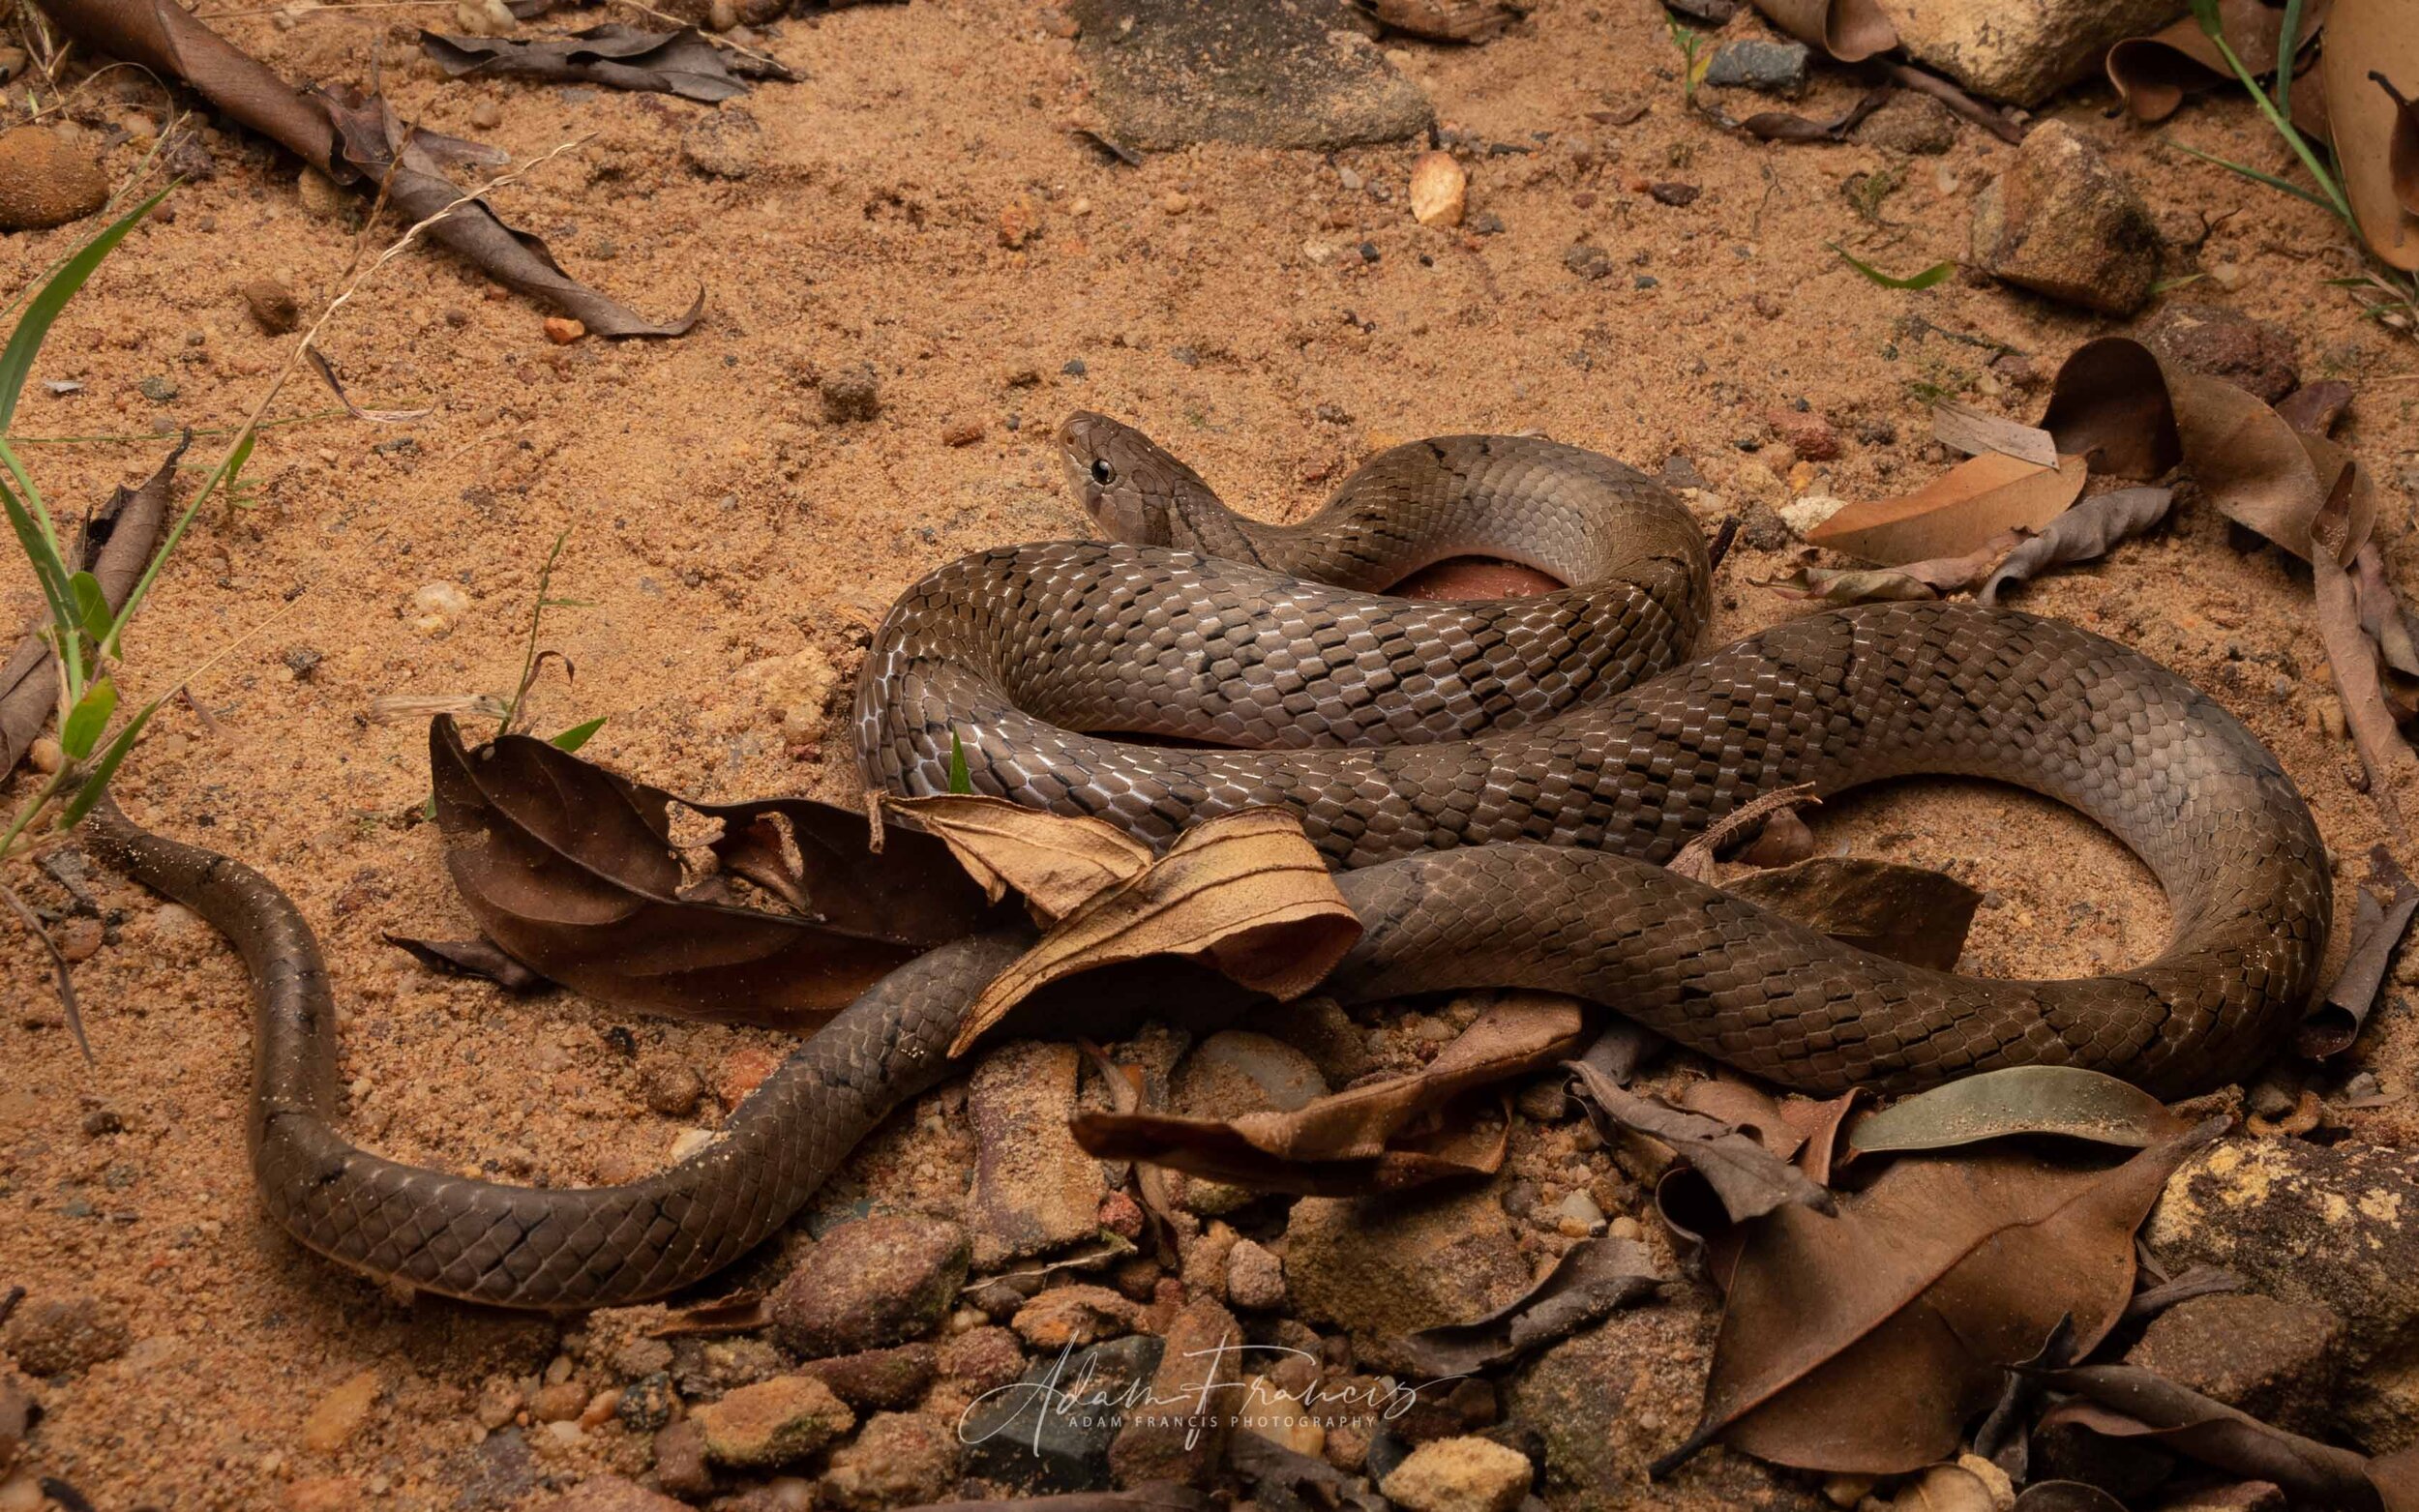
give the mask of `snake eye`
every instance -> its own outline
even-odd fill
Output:
[[[1095,484],[1106,487],[1115,483],[1117,475],[1114,467],[1104,460],[1094,460],[1090,466],[1090,475]]]

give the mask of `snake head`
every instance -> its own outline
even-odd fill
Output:
[[[1057,433],[1070,489],[1099,528],[1115,540],[1133,545],[1203,548],[1190,519],[1202,507],[1224,512],[1200,476],[1134,428],[1093,412],[1078,410],[1063,421]]]

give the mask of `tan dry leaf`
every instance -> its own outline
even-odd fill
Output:
[[[1887,565],[1966,556],[2011,529],[2039,530],[2066,510],[2081,492],[2088,472],[2082,456],[2063,456],[2055,470],[1997,453],[1986,453],[1959,463],[1925,487],[1899,497],[1852,503],[1807,534],[1809,543]]]
[[[1998,534],[1974,550],[1962,555],[1909,563],[1902,566],[1866,569],[1803,568],[1792,578],[1764,581],[1757,584],[1788,597],[1842,604],[1887,601],[1920,601],[1969,588],[1982,581],[2027,540],[2023,531],[2010,530]]]
[[[1048,919],[1061,918],[1091,898],[1143,873],[1153,859],[1150,847],[1097,817],[1062,815],[1031,809],[991,795],[954,794],[909,797],[884,794],[882,807],[909,816],[941,840],[993,904],[1012,887]]]
[[[1362,926],[1337,890],[1323,859],[1303,834],[1298,817],[1282,810],[1252,809],[1216,816],[1183,833],[1166,854],[1129,881],[1103,891],[1061,920],[1039,943],[992,981],[967,1014],[950,1052],[959,1055],[1016,1003],[1047,984],[1093,967],[1158,955],[1204,957],[1224,975],[1247,988],[1286,1001],[1320,982],[1359,937]]]
[[[1779,27],[1807,44],[1821,49],[1837,61],[1855,63],[1887,51],[1898,45],[1897,31],[1874,0],[1752,0],[1758,10]]]
[[[2407,102],[2419,96],[2419,34],[2408,0],[2337,0],[2318,66],[2344,188],[2369,246],[2386,263],[2406,271],[2419,271],[2419,115]]]
[[[2156,33],[2118,42],[2108,50],[2105,69],[2130,114],[2145,123],[2165,120],[2177,109],[2188,93],[2231,83],[2234,75],[2195,16],[2187,15]],[[2277,68],[2283,26],[2283,10],[2255,0],[2219,0],[2220,26],[2227,44],[2255,75],[2267,75]],[[2330,0],[2310,0],[2300,15],[2298,51],[2317,36],[2326,21]],[[2303,101],[2318,92],[2314,78],[2308,88],[2294,89],[2295,122],[2307,131],[2318,121],[2304,124]]]
[[[2043,430],[1953,401],[1936,403],[1932,415],[1934,440],[1965,456],[1998,453],[2045,467],[2057,466],[2057,450],[2053,438]]]

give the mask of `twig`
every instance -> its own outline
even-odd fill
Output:
[[[67,1023],[88,1065],[94,1063],[94,1056],[83,1027],[79,1007],[75,992],[70,964],[34,911],[13,888],[0,884],[0,895],[26,930],[49,955],[53,966],[55,991],[62,1004]]]

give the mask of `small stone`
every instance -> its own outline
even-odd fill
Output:
[[[2283,328],[2220,307],[2190,303],[2167,305],[2139,338],[2157,356],[2187,371],[2225,380],[2273,404],[2300,386],[2295,338]]]
[[[942,1344],[939,1349],[939,1367],[943,1377],[965,1388],[968,1395],[974,1397],[1015,1380],[1025,1370],[1025,1354],[1014,1333],[1005,1327],[984,1324],[968,1329]]]
[[[1526,1455],[1484,1438],[1444,1438],[1420,1445],[1384,1477],[1379,1488],[1388,1498],[1415,1512],[1511,1512],[1528,1493],[1534,1472]]]
[[[1788,405],[1766,410],[1766,421],[1800,459],[1810,460],[1829,460],[1838,458],[1841,446],[1837,431],[1819,412],[1800,411]]]
[[[656,1481],[665,1492],[683,1497],[701,1497],[712,1491],[712,1475],[706,1463],[703,1432],[693,1418],[670,1424],[655,1433],[652,1445]]]
[[[1696,185],[1675,181],[1663,181],[1650,184],[1648,193],[1659,203],[1680,208],[1692,203],[1701,195],[1702,190]]]
[[[1181,192],[1171,190],[1159,196],[1157,203],[1160,210],[1170,216],[1180,216],[1192,209],[1192,198]]]
[[[343,215],[346,202],[344,192],[329,177],[314,167],[305,166],[299,173],[296,183],[298,197],[304,209],[315,218],[335,219]]]
[[[987,1270],[1095,1236],[1105,1185],[1099,1163],[1076,1144],[1067,1128],[1075,1111],[1081,1053],[1072,1044],[1030,1042],[1008,1043],[987,1053],[967,1083],[967,1112],[977,1144],[970,1211],[973,1231],[972,1263]]]
[[[307,1413],[302,1426],[301,1439],[306,1448],[315,1453],[332,1454],[345,1445],[364,1426],[382,1390],[378,1373],[373,1369],[356,1373],[320,1398]]]
[[[2118,41],[2154,32],[2176,15],[2173,0],[1929,0],[1918,5],[1894,4],[1886,9],[1899,44],[1917,62],[1950,75],[1978,95],[2025,106],[2034,106],[2063,86],[2097,71],[2108,48]]]
[[[921,1414],[889,1411],[871,1418],[854,1441],[836,1450],[817,1488],[817,1505],[848,1512],[879,1512],[885,1508],[921,1505],[943,1500],[956,1483],[962,1448],[953,1424]]]
[[[712,1091],[726,1109],[735,1109],[781,1065],[784,1057],[780,1052],[762,1045],[748,1044],[735,1047],[717,1063],[712,1080]]]
[[[529,1411],[533,1420],[542,1423],[577,1420],[582,1413],[589,1399],[588,1389],[578,1382],[568,1380],[542,1386],[529,1401]]]
[[[472,126],[480,130],[493,130],[502,125],[502,112],[495,102],[482,99],[472,105],[469,118]]]
[[[524,1405],[525,1399],[518,1385],[506,1377],[489,1377],[473,1406],[473,1418],[482,1426],[491,1431],[498,1430],[512,1422]]]
[[[1015,1313],[1010,1325],[1016,1334],[1037,1349],[1048,1352],[1089,1345],[1135,1331],[1140,1319],[1136,1305],[1108,1288],[1076,1284],[1046,1290]]]
[[[1088,374],[1088,365],[1083,358],[1071,358],[1061,365],[1060,371],[1063,375],[1081,378]]]
[[[2265,1421],[2304,1434],[2322,1432],[2333,1399],[2345,1334],[2343,1319],[2322,1304],[2286,1302],[2254,1292],[2194,1297],[2159,1315],[2126,1357],[2127,1363],[2147,1368],[2173,1381]]]
[[[1751,549],[1775,553],[1789,548],[1795,538],[1787,521],[1768,505],[1761,502],[1750,502],[1742,513],[1738,543]]]
[[[545,319],[542,327],[546,341],[556,345],[569,345],[581,340],[587,334],[583,323],[574,318],[562,316],[552,316]]]
[[[742,1387],[694,1409],[690,1419],[702,1433],[705,1457],[710,1464],[737,1469],[774,1469],[801,1461],[848,1433],[854,1425],[854,1415],[822,1381],[806,1376],[788,1376]]]
[[[25,125],[0,133],[0,231],[43,229],[77,221],[104,208],[109,193],[109,178],[87,154],[49,129]]]
[[[1995,277],[2047,296],[2112,314],[2130,314],[2147,301],[2160,267],[2159,236],[2151,214],[2129,179],[2107,163],[2098,147],[2064,121],[2050,120],[2034,127],[2016,151],[2011,167],[1976,198],[1970,247],[1975,263]]]
[[[743,107],[727,102],[712,112],[698,117],[683,131],[680,140],[681,156],[693,168],[708,176],[741,181],[754,173],[762,152],[762,130],[750,111]]]
[[[170,378],[159,375],[145,377],[136,384],[137,391],[146,399],[159,403],[164,403],[174,400],[180,393],[178,385]]]
[[[918,1402],[938,1372],[939,1350],[933,1344],[918,1342],[887,1349],[869,1350],[802,1363],[800,1372],[820,1379],[855,1410],[898,1410]]]
[[[687,1117],[696,1112],[704,1094],[704,1081],[692,1066],[677,1056],[656,1052],[642,1061],[639,1070],[642,1098],[651,1112],[669,1117]]]
[[[52,939],[62,958],[72,964],[81,964],[99,953],[105,939],[105,930],[100,919],[79,915],[66,920],[51,932]],[[84,1122],[85,1133],[115,1133],[123,1126],[118,1114],[105,1110],[88,1116]]]
[[[127,1327],[91,1296],[27,1302],[18,1307],[0,1333],[0,1346],[27,1376],[42,1378],[76,1373],[124,1353],[131,1343]]]
[[[1011,250],[1023,250],[1041,232],[1043,213],[1039,202],[1029,194],[1019,194],[1001,207],[997,220],[997,236],[1001,247]]]
[[[1229,1254],[1227,1263],[1227,1297],[1236,1307],[1256,1311],[1272,1311],[1284,1308],[1287,1298],[1282,1259],[1255,1241],[1239,1238]]]
[[[1466,209],[1467,174],[1451,153],[1429,150],[1415,160],[1410,175],[1408,196],[1414,219],[1422,225],[1456,226],[1462,222]]]
[[[1835,496],[1807,493],[1780,507],[1777,514],[1788,529],[1803,538],[1847,505],[1848,501]]]
[[[1857,126],[1852,133],[1859,142],[1878,149],[1911,155],[1939,156],[1956,145],[1957,119],[1938,99],[1914,90],[1895,91],[1890,100]]]
[[[769,1303],[773,1335],[785,1347],[806,1357],[847,1354],[905,1342],[935,1329],[945,1317],[967,1274],[970,1245],[966,1230],[952,1222],[890,1215],[864,1219],[832,1229],[780,1284]]]
[[[634,1433],[651,1433],[670,1422],[677,1406],[677,1399],[668,1372],[659,1370],[631,1380],[621,1389],[614,1405],[613,1414],[625,1428]]]
[[[1709,85],[1745,88],[1766,93],[1794,95],[1804,90],[1808,80],[1811,55],[1807,46],[1801,43],[1749,38],[1721,44],[1706,67],[1702,82]]]
[[[608,1474],[590,1477],[555,1499],[542,1503],[538,1512],[688,1512],[686,1503],[620,1476]]]
[[[1241,1334],[1235,1318],[1215,1302],[1202,1297],[1179,1310],[1164,1333],[1164,1347],[1146,1400],[1160,1408],[1128,1420],[1109,1448],[1109,1466],[1119,1484],[1130,1486],[1160,1482],[1204,1486],[1222,1463],[1233,1421],[1232,1395],[1240,1381]]]
[[[419,634],[433,637],[447,632],[469,610],[469,598],[458,584],[438,579],[423,585],[414,591],[411,602],[411,626]]]
[[[1579,277],[1591,281],[1600,280],[1612,272],[1612,261],[1605,250],[1595,245],[1582,243],[1568,248],[1563,256],[1563,263],[1567,270]]]
[[[1292,1208],[1286,1233],[1285,1276],[1290,1301],[1304,1321],[1332,1323],[1351,1331],[1357,1351],[1378,1368],[1393,1368],[1395,1341],[1421,1328],[1467,1321],[1508,1304],[1529,1289],[1531,1273],[1493,1186],[1454,1191],[1425,1191],[1384,1201],[1304,1198]]]
[[[45,735],[36,738],[27,749],[25,761],[36,770],[45,774],[57,773],[63,765],[65,760],[64,751],[55,737]],[[2413,959],[2419,962],[2419,953],[2415,953]]]
[[[1063,1357],[1055,1353],[1031,1364],[1012,1388],[995,1391],[971,1407],[959,1428],[967,1446],[966,1474],[1033,1493],[1104,1489],[1111,1483],[1108,1451],[1124,1423],[1127,1403],[1147,1403],[1149,1384],[1165,1350],[1161,1339],[1136,1333]],[[1068,1411],[1065,1392],[1072,1381],[1086,1381],[1085,1408]]]
[[[707,28],[718,34],[730,32],[741,24],[738,10],[732,0],[709,0],[707,11]]]
[[[858,362],[822,375],[819,382],[823,417],[829,424],[872,421],[881,409],[878,378],[870,363]]]
[[[0,44],[0,83],[4,83],[22,73],[30,59],[24,48],[14,45]]]
[[[297,298],[277,281],[263,279],[247,282],[240,292],[254,319],[263,332],[273,336],[288,334],[299,325],[300,311]]]
[[[1574,1190],[1566,1196],[1554,1210],[1558,1228],[1568,1236],[1576,1238],[1588,1236],[1599,1230],[1605,1222],[1603,1211],[1587,1190]]]
[[[17,1462],[36,1411],[36,1402],[22,1384],[11,1377],[0,1375],[0,1477],[5,1477]]]
[[[973,444],[983,438],[985,428],[981,422],[972,420],[957,420],[944,425],[940,433],[941,444],[954,448],[960,448]]]

